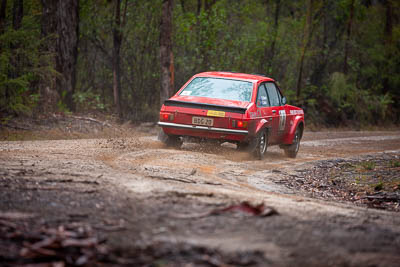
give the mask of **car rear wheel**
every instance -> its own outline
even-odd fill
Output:
[[[248,143],[244,142],[239,142],[241,143],[237,143],[237,150],[240,151],[244,151],[248,149],[249,145]]]
[[[253,154],[257,159],[262,160],[264,157],[267,150],[268,142],[268,135],[266,130],[260,130],[255,139],[255,145],[254,149]]]
[[[301,137],[301,131],[298,126],[296,129],[292,144],[285,148],[284,149],[285,155],[291,158],[295,158],[296,157],[299,150]]]
[[[162,142],[168,147],[180,148],[182,146],[183,142],[183,141],[182,137],[178,136],[170,135],[165,134],[163,130],[161,129],[158,136],[158,139]]]

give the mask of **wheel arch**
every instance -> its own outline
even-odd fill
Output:
[[[305,125],[303,116],[296,116],[293,121],[295,122],[291,125],[291,126],[286,136],[283,141],[283,144],[291,144],[297,127],[300,127],[301,131],[301,134],[300,139],[302,138],[304,131]]]
[[[270,123],[268,123],[270,122],[264,119],[262,119],[257,125],[257,126],[254,132],[254,136],[258,136],[256,135],[261,131],[259,130],[263,130],[267,131],[267,136],[270,137],[271,131],[271,127],[272,127]]]

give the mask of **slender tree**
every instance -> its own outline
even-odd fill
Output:
[[[21,26],[22,21],[23,17],[23,0],[14,0],[13,9],[13,28],[14,30],[18,30]]]
[[[7,0],[3,0],[1,1],[0,10],[0,33],[1,35],[4,31],[4,27],[6,16],[6,10],[7,4]]]
[[[41,62],[41,68],[46,68],[49,64],[54,70],[56,67],[57,45],[56,35],[58,22],[56,14],[57,10],[57,5],[56,1],[46,0],[41,0],[42,5],[41,28],[41,35],[43,40],[47,40],[43,44],[42,53],[50,55],[48,62]],[[53,75],[47,75],[47,77],[41,77],[39,85],[39,91],[41,98],[41,103],[40,108],[42,112],[47,112],[56,110],[56,105],[60,98],[56,84],[56,77]]]
[[[384,42],[386,58],[391,58],[393,55],[391,47],[392,45],[393,39],[392,35],[393,29],[393,9],[392,5],[391,0],[386,0],[384,3],[386,12],[384,31]],[[382,94],[386,94],[391,91],[388,75],[384,75],[382,83]],[[390,70],[388,69],[385,73],[390,73]],[[388,68],[388,64],[385,64],[385,68]]]
[[[269,49],[268,55],[265,60],[269,61],[268,62],[268,66],[267,70],[270,71],[272,67],[274,55],[275,55],[275,46],[278,32],[279,22],[280,10],[281,6],[281,2],[280,0],[276,0],[275,6],[274,17],[274,26],[272,36],[272,40],[271,45]]]
[[[172,40],[172,20],[173,4],[173,0],[163,0],[162,7],[162,14],[160,28],[160,50],[161,72],[161,79],[160,102],[160,107],[164,101],[172,95],[174,90],[174,65],[173,61]]]
[[[13,22],[12,25],[14,30],[17,31],[21,28],[23,16],[23,0],[15,0],[13,4],[12,15]],[[12,78],[15,78],[19,76],[21,65],[21,59],[18,54],[19,53],[14,53],[16,54],[11,60],[12,64],[14,67],[13,71],[8,75]],[[19,49],[17,48],[21,45],[18,43],[12,43],[10,47],[14,50]]]
[[[198,29],[198,33],[200,34],[199,43],[198,43],[202,60],[200,66],[200,70],[203,71],[207,71],[209,68],[210,64],[209,60],[210,56],[211,44],[208,40],[210,36],[203,36],[205,35],[200,32],[204,30],[200,28]],[[203,6],[203,10],[205,13],[207,21],[210,21],[210,17],[213,6],[216,4],[217,0],[204,0],[203,2],[202,0]],[[207,32],[206,28],[204,31]]]
[[[353,25],[354,9],[355,1],[353,0],[351,0],[350,5],[350,13],[349,18],[347,24],[346,36],[345,45],[344,57],[343,66],[343,73],[347,74],[348,70],[348,63],[349,45],[351,37],[352,23]]]
[[[384,34],[385,32],[385,43],[387,44],[391,44],[392,42],[393,23],[393,10],[392,1],[390,0],[386,0],[385,3],[386,14],[385,25]]]
[[[114,0],[115,7],[114,16],[113,39],[113,92],[115,109],[117,114],[120,119],[124,118],[123,117],[121,106],[121,92],[120,57],[120,52],[122,40],[121,25],[121,0]]]
[[[121,91],[121,56],[120,56],[123,39],[123,33],[122,31],[126,23],[127,6],[128,4],[127,0],[125,2],[125,4],[121,19],[121,0],[114,0],[114,10],[113,33],[113,51],[112,55],[113,75],[113,94],[115,110],[117,114],[119,119],[122,120],[123,118],[122,106]]]
[[[301,93],[302,83],[303,70],[304,64],[305,54],[310,41],[311,40],[312,32],[311,25],[312,27],[313,7],[313,0],[308,0],[307,3],[306,24],[305,22],[303,33],[302,47],[301,48],[299,64],[299,75],[298,73],[296,96],[298,100],[299,98]]]

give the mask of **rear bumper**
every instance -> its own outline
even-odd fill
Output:
[[[190,130],[197,131],[199,130],[217,133],[234,134],[244,135],[248,135],[248,131],[246,130],[227,129],[223,128],[219,128],[203,126],[195,125],[179,124],[175,123],[163,122],[158,122],[158,125],[162,127]]]

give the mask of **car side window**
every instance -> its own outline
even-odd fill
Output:
[[[259,107],[265,107],[269,106],[269,102],[268,97],[266,91],[265,85],[263,84],[261,84],[258,89],[258,92],[256,105]]]
[[[282,104],[282,95],[280,91],[274,83],[274,86],[276,89],[278,96],[280,104],[281,106]]]
[[[280,104],[280,95],[278,91],[277,90],[276,86],[272,83],[267,83],[266,85],[267,91],[269,98],[271,106],[279,106]]]

